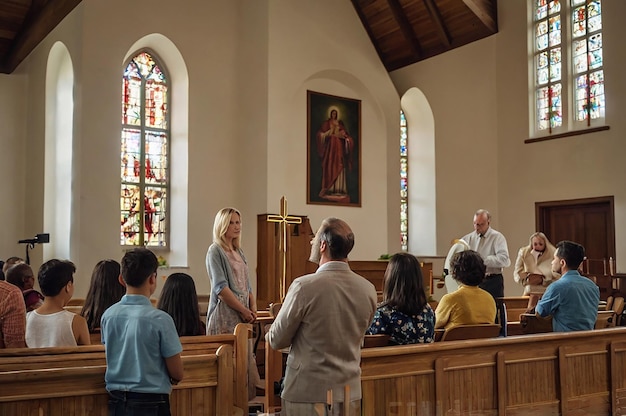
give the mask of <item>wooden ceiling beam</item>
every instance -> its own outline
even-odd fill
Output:
[[[34,1],[28,16],[28,20],[17,35],[9,52],[2,63],[0,63],[0,73],[12,73],[15,69],[28,55],[82,0],[49,0],[44,6],[41,1]]]
[[[422,54],[422,50],[416,35],[403,9],[398,0],[386,0],[389,6],[395,19],[398,24],[405,39],[408,43],[415,58],[419,60]]]
[[[423,0],[424,4],[428,10],[430,16],[435,24],[436,29],[438,36],[442,42],[447,48],[451,48],[451,42],[450,37],[448,33],[445,28],[441,15],[434,1],[435,0]]]
[[[492,33],[497,33],[498,29],[497,24],[497,12],[496,8],[491,0],[463,0],[464,4],[468,7],[489,30]]]
[[[355,0],[351,0],[352,3],[355,10],[375,49],[377,54],[380,58],[383,65],[387,65],[384,58],[385,56],[381,49],[378,41],[376,37],[373,33],[370,25],[367,19],[362,10],[361,5],[363,1]],[[387,71],[390,69],[386,67]]]

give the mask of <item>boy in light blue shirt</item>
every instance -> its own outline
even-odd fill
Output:
[[[120,281],[126,288],[126,295],[118,302],[105,311],[101,319],[102,342],[105,346],[107,366],[105,377],[106,388],[109,393],[109,415],[170,416],[169,395],[173,384],[177,384],[183,377],[183,366],[181,356],[182,347],[173,321],[170,315],[153,307],[149,299],[156,289],[158,261],[152,252],[144,248],[139,248],[126,253],[122,259]]]

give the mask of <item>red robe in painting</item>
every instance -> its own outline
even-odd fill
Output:
[[[351,158],[354,147],[354,140],[347,131],[342,121],[336,119],[334,113],[331,118],[325,121],[317,133],[317,146],[318,154],[321,159],[322,169],[322,182],[319,196],[322,197],[328,193],[343,172],[345,178],[346,170],[351,170],[352,166]],[[341,192],[347,194],[347,189],[343,189]]]

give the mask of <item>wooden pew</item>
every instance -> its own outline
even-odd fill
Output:
[[[424,415],[469,414],[518,416],[531,414],[546,415],[599,415],[622,414],[626,411],[626,379],[623,375],[626,367],[626,328],[609,328],[600,330],[563,333],[553,333],[469,341],[454,341],[424,345],[381,347],[362,350],[362,414],[366,416],[389,415]]]
[[[198,302],[199,316],[201,321],[206,324],[206,317],[208,309],[209,299],[210,295],[198,294]],[[85,299],[83,298],[72,298],[64,308],[69,311],[80,315]],[[152,305],[156,307],[157,302],[158,304],[158,299],[154,298],[150,298]]]
[[[182,355],[190,355],[205,354],[214,352],[222,345],[227,344],[233,346],[234,361],[234,385],[233,389],[235,406],[243,409],[245,415],[248,413],[248,356],[249,340],[252,334],[250,324],[245,324],[241,323],[236,326],[233,334],[228,334],[201,336],[189,336],[180,338],[183,349]]]
[[[182,355],[193,355],[213,353],[222,345],[227,344],[233,346],[234,359],[235,359],[234,367],[235,375],[234,382],[235,384],[234,389],[235,405],[247,411],[248,405],[247,378],[249,337],[251,336],[251,325],[247,324],[238,324],[235,329],[233,334],[226,334],[206,336],[188,336],[180,338],[183,349]],[[97,345],[101,343],[101,334],[90,334],[91,341],[93,345]],[[0,350],[0,361],[2,356],[2,350]],[[30,355],[26,351],[25,355]]]
[[[223,345],[229,345],[233,354],[233,370],[234,374],[231,389],[233,393],[234,405],[242,410],[246,415],[248,411],[247,371],[248,367],[248,350],[251,327],[249,324],[238,324],[232,334],[181,337],[181,343],[183,347],[182,357],[213,354]],[[0,350],[0,372],[27,369],[53,369],[69,361],[74,361],[86,366],[106,364],[104,348],[101,344],[68,348],[39,348],[35,349],[27,348],[8,349]]]
[[[519,316],[526,312],[529,300],[529,296],[520,296],[516,297],[506,297],[498,298],[497,302],[501,301],[505,304],[507,313],[507,320],[513,322],[520,321]]]
[[[198,306],[200,318],[206,325],[206,319],[207,315],[210,296],[209,294],[199,294],[197,295],[198,299]]]
[[[524,334],[524,328],[520,320],[520,315],[526,312],[529,300],[529,296],[518,296],[516,297],[501,297],[496,299],[496,304],[498,308],[499,314],[501,309],[500,305],[504,303],[504,309],[506,309],[507,332],[507,336],[520,335]]]
[[[54,354],[45,354],[51,351],[39,351],[33,357],[37,357],[37,361],[40,365],[48,358],[48,366],[39,368],[0,369],[0,415],[25,415],[30,414],[76,416],[88,415],[99,416],[106,416],[108,396],[104,386],[104,376],[107,364],[86,363],[84,360],[69,358],[76,354],[70,351]],[[232,345],[223,345],[214,354],[188,355],[183,357],[185,378],[179,385],[174,386],[171,396],[172,415],[194,415],[201,409],[205,414],[229,416],[233,414],[233,356]],[[101,362],[104,355],[104,346],[74,347],[87,351],[90,355],[99,353]]]

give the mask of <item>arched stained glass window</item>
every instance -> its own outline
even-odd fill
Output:
[[[122,81],[122,122],[121,145],[121,186],[120,207],[121,219],[120,244],[126,246],[164,247],[168,245],[168,205],[169,171],[168,159],[169,149],[169,106],[167,77],[162,67],[150,53],[144,51],[132,58],[128,63],[124,71]]]
[[[533,27],[535,82],[535,104],[536,132],[541,133],[552,133],[556,130],[561,132],[591,125],[593,120],[605,119],[605,90],[603,64],[602,31],[601,0],[534,0],[534,23]]]
[[[406,118],[404,112],[400,110],[400,187],[400,226],[401,248],[404,252],[408,250],[408,130]]]

